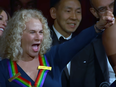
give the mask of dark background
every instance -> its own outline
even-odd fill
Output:
[[[81,0],[82,10],[82,20],[80,25],[76,31],[75,34],[77,34],[84,29],[88,27],[89,27],[94,24],[96,20],[90,12],[89,9],[90,7],[89,0]],[[49,12],[50,6],[50,0],[37,0],[37,9],[42,11],[44,15],[47,19],[48,20],[48,24],[50,27],[53,23],[52,17],[51,19]],[[12,14],[11,11],[10,0],[0,0],[0,7],[2,7],[11,14]]]

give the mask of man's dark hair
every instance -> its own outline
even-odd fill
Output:
[[[59,0],[50,0],[50,9],[52,7],[56,7],[56,5],[61,1]]]
[[[92,8],[93,6],[94,8],[92,1],[93,0],[89,0],[89,2]]]
[[[55,7],[57,7],[59,3],[61,0],[50,0],[50,8]],[[81,3],[81,0],[77,0],[80,1]]]

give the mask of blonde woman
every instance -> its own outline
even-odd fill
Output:
[[[50,31],[47,24],[47,21],[43,16],[40,11],[35,10],[31,10],[27,9],[29,10],[22,10],[16,13],[9,21],[7,26],[3,34],[2,41],[0,44],[0,50],[1,56],[3,60],[1,61],[0,62],[0,86],[3,87],[61,87],[61,74],[63,69],[75,54],[78,52],[92,40],[97,34],[98,36],[97,30],[96,30],[92,27],[83,31],[77,36],[73,39],[62,44],[50,48],[51,46],[52,40],[50,36]]]

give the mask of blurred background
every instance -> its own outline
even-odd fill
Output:
[[[35,8],[42,11],[43,15],[47,18],[48,22],[48,24],[50,27],[53,23],[53,21],[51,17],[50,16],[49,10],[50,8],[50,0],[0,0],[0,7],[4,8],[5,10],[9,12],[9,13],[12,18],[13,13],[19,9],[23,7],[26,8],[33,8],[31,9]],[[77,34],[84,29],[91,26],[91,25],[95,24],[95,22],[96,20],[90,12],[89,9],[90,7],[89,0],[81,0],[82,10],[82,20],[80,25],[76,31],[75,34]]]

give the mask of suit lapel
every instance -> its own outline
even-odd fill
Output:
[[[108,76],[108,68],[107,63],[106,54],[104,48],[102,44],[102,39],[97,39],[96,41],[96,39],[92,42],[94,47],[95,53],[95,55],[99,63],[101,69],[104,76],[104,78],[109,78],[105,76]],[[105,74],[104,72],[105,70]]]
[[[52,45],[58,45],[59,43],[58,39],[52,27],[51,26],[51,31],[50,31],[52,39],[53,39]]]

